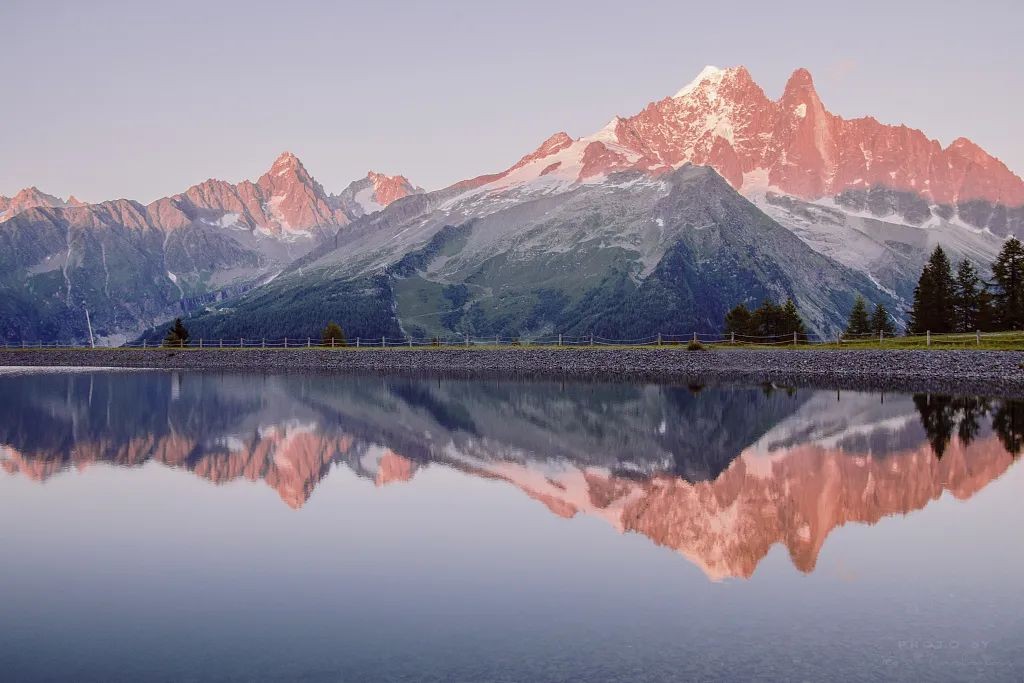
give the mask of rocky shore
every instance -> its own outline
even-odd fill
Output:
[[[757,350],[689,351],[674,347],[642,349],[523,348],[496,349],[380,349],[208,350],[146,350],[124,349],[94,350],[0,350],[0,366],[114,367],[267,372],[343,372],[437,376],[681,382],[694,383],[774,384],[831,388],[973,394],[1024,397],[1024,352],[988,351],[919,351]]]

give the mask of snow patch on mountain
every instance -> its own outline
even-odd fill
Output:
[[[679,90],[673,97],[676,98],[683,98],[688,96],[701,86],[706,83],[712,86],[720,84],[726,74],[726,70],[713,66],[709,65],[703,68],[696,78]]]

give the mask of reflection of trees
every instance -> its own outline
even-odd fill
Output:
[[[1019,455],[1024,445],[1024,402],[1020,401],[1007,400],[1000,403],[993,416],[992,425],[1006,450],[1015,455]]]
[[[961,416],[958,431],[958,437],[964,445],[970,444],[978,435],[981,427],[980,421],[991,409],[991,404],[988,399],[978,398],[971,399],[958,399],[961,404]]]
[[[915,394],[913,400],[929,442],[937,457],[942,457],[955,430],[960,441],[965,445],[970,444],[981,432],[981,420],[991,413],[991,426],[1008,452],[1018,455],[1024,447],[1024,402],[1006,399],[995,401],[979,397],[958,397],[924,394]]]
[[[944,396],[935,396],[928,394],[918,394],[913,397],[913,401],[919,413],[922,425],[927,435],[928,440],[936,456],[941,458],[945,452],[957,423],[957,409],[954,405],[952,397]]]

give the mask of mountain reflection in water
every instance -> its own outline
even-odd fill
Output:
[[[1011,467],[1024,441],[1024,404],[1003,400],[753,388],[611,384],[579,384],[171,373],[87,372],[0,375],[0,467],[41,482],[61,472],[101,462],[128,468],[152,461],[220,483],[242,478],[265,481],[291,508],[301,508],[333,466],[343,465],[380,485],[413,479],[420,468],[441,465],[470,475],[508,482],[559,516],[593,515],[622,531],[636,532],[687,557],[711,578],[750,577],[773,545],[782,542],[799,571],[812,572],[828,533],[849,522],[873,523],[885,516],[916,511],[946,492],[967,499]]]

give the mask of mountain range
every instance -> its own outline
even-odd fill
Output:
[[[778,100],[768,97],[745,68],[705,68],[690,84],[630,117],[615,116],[601,131],[579,138],[557,132],[509,168],[426,193],[402,178],[369,173],[338,194],[328,194],[294,155],[285,152],[257,182],[208,181],[145,206],[125,199],[83,206],[30,188],[0,202],[0,331],[6,339],[84,339],[87,309],[96,334],[111,340],[144,333],[155,338],[168,317],[190,313],[189,327],[200,337],[313,337],[328,319],[338,320],[351,336],[596,334],[612,338],[714,331],[732,305],[793,297],[813,333],[830,336],[841,328],[857,294],[887,307],[899,324],[926,257],[936,243],[986,270],[1007,235],[1024,235],[1024,182],[1000,161],[963,137],[944,147],[918,130],[881,123],[872,118],[844,119],[825,108],[806,69],[794,71]]]

